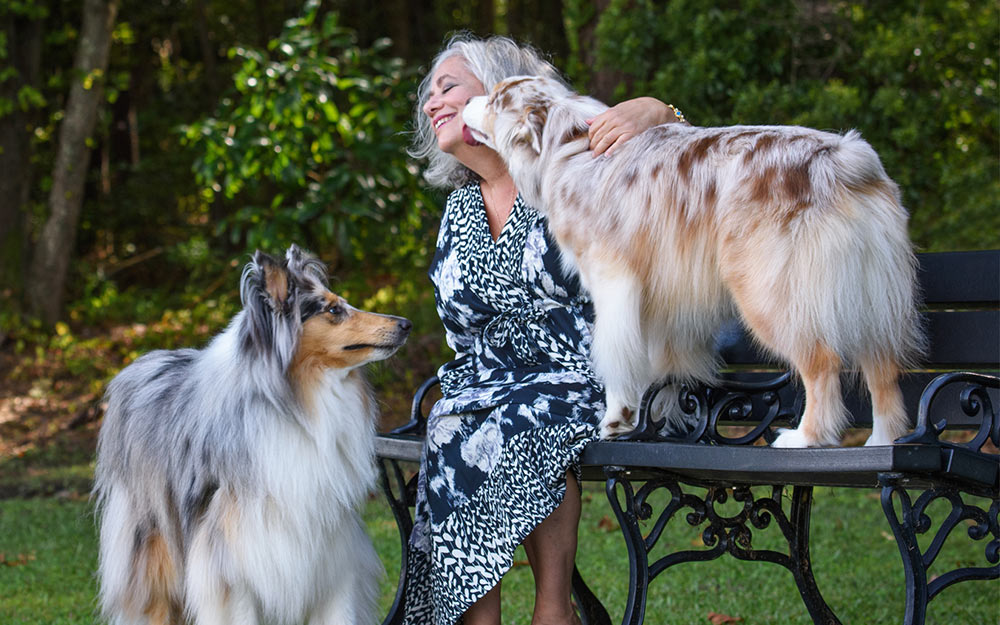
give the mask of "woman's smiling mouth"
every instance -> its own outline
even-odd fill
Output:
[[[434,127],[435,131],[439,129],[442,125],[446,123],[456,116],[454,114],[451,114],[440,117],[434,123]]]

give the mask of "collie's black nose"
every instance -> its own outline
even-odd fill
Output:
[[[409,332],[412,328],[412,322],[405,318],[399,318],[397,322],[398,326],[402,331]]]

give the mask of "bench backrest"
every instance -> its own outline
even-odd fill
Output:
[[[927,383],[941,373],[951,371],[977,371],[997,374],[1000,367],[1000,250],[933,253],[919,254],[919,282],[924,303],[923,322],[930,347],[916,369],[907,372],[901,383],[909,415],[916,415],[920,396]],[[746,381],[758,381],[772,376],[783,367],[771,357],[758,349],[742,328],[733,328],[720,347],[727,366],[725,378]],[[867,394],[858,384],[845,380],[845,401],[852,415],[854,426],[866,427],[871,425],[871,407]],[[939,408],[939,414],[931,413],[932,420],[946,419],[951,427],[966,427],[979,423],[979,418],[966,415],[960,410]],[[955,406],[945,395],[936,405]],[[961,389],[950,390],[956,398]],[[999,402],[993,395],[994,407]]]

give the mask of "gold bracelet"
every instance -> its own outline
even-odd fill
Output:
[[[683,123],[687,121],[682,112],[673,105],[671,104],[666,104],[671,110],[679,122]]]

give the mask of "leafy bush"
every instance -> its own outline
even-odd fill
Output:
[[[415,264],[426,266],[428,259],[428,201],[419,182],[418,169],[405,155],[406,138],[402,132],[410,113],[416,79],[400,59],[387,56],[388,40],[379,40],[369,49],[358,48],[354,31],[339,26],[337,13],[321,15],[318,2],[309,2],[302,17],[289,20],[282,34],[264,49],[236,46],[228,53],[243,62],[234,77],[236,93],[225,99],[213,117],[186,127],[186,139],[199,153],[194,168],[204,199],[223,202],[231,209],[216,228],[235,245],[274,250],[295,241],[339,265],[342,260],[387,262],[410,269]]]

